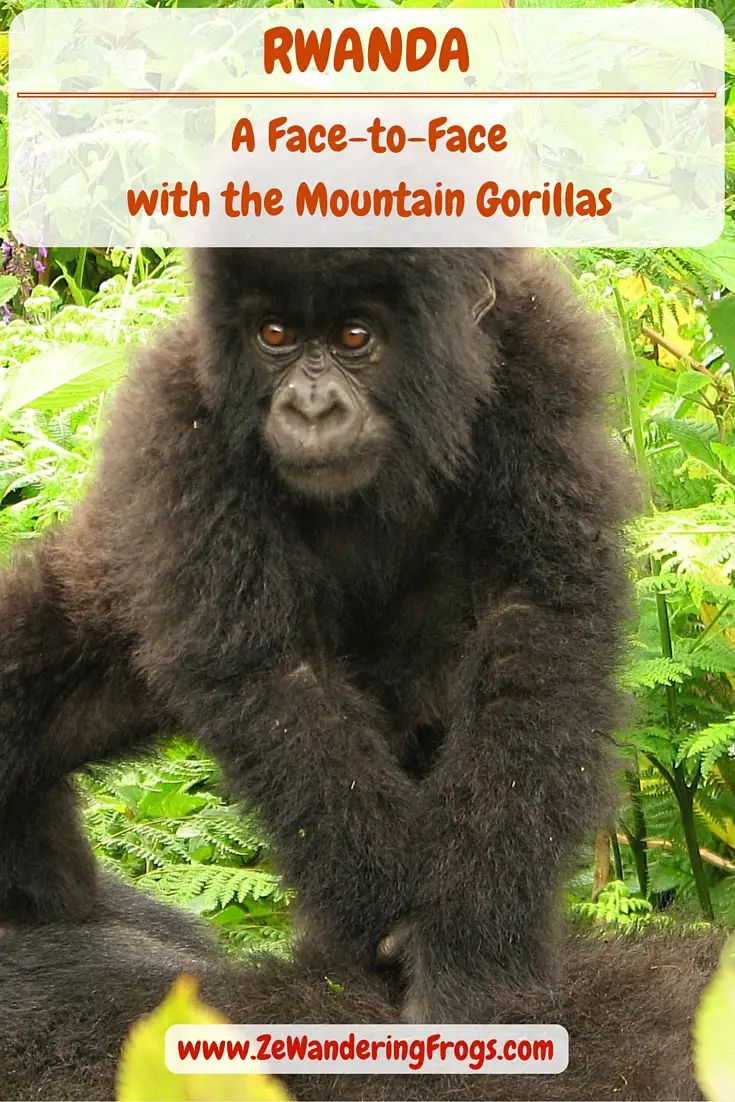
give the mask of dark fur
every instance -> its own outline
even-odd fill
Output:
[[[88,761],[129,753],[176,726],[197,734],[221,759],[235,792],[260,806],[306,914],[371,966],[379,939],[407,915],[415,925],[407,960],[409,1019],[485,1018],[488,988],[499,976],[522,984],[545,973],[554,892],[562,862],[580,836],[608,810],[609,738],[618,710],[612,682],[625,589],[617,533],[627,482],[604,428],[600,402],[613,360],[595,322],[584,314],[553,265],[519,252],[216,250],[200,254],[194,316],[142,356],[118,394],[97,480],[67,527],[47,537],[0,580],[0,917],[47,920],[84,914],[93,898],[93,872],[70,813],[65,776]],[[385,361],[362,385],[388,427],[379,474],[361,492],[333,500],[299,495],[284,482],[261,434],[270,392],[256,371],[251,341],[254,291],[263,309],[296,317],[307,333],[324,333],[366,300],[385,336]],[[491,281],[498,297],[478,328],[472,313]]]
[[[184,971],[200,976],[202,996],[236,1022],[392,1022],[397,1012],[380,981],[329,960],[305,958],[295,964],[266,963],[257,968],[228,964],[214,954],[201,934],[182,917],[118,887],[93,921],[72,926],[54,925],[26,930],[0,939],[0,1100],[52,1099],[58,1102],[112,1098],[115,1066],[121,1040],[133,1020],[151,1010],[164,996],[175,976]],[[495,1021],[562,1023],[570,1032],[569,1070],[557,1076],[291,1076],[287,1087],[297,1099],[490,1100],[521,1102],[525,1099],[605,1102],[700,1099],[692,1074],[690,1054],[691,1018],[702,990],[715,965],[721,941],[720,937],[654,937],[606,942],[570,937],[565,941],[563,976],[553,989],[538,988],[523,992],[495,991]],[[330,989],[324,977],[343,983],[344,993]]]

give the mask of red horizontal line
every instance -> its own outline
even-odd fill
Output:
[[[405,99],[428,98],[455,99],[696,99],[713,99],[718,96],[716,91],[686,92],[444,92],[278,92],[194,92],[182,91],[162,92],[150,91],[118,92],[19,92],[15,93],[18,99],[244,99]]]

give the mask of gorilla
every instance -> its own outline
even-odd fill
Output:
[[[496,983],[522,987],[544,978],[551,968],[555,892],[565,861],[584,833],[610,813],[611,734],[619,712],[613,677],[627,598],[617,530],[630,500],[628,471],[605,430],[603,401],[616,355],[552,262],[518,250],[202,250],[195,257],[196,288],[191,315],[141,356],[117,394],[96,480],[68,524],[44,536],[0,577],[0,922],[80,920],[95,907],[96,871],[78,826],[69,776],[86,763],[134,754],[160,736],[182,728],[199,738],[220,759],[234,794],[261,809],[287,881],[298,889],[306,931],[349,947],[354,964],[370,972],[377,960],[401,960],[402,1016],[409,1021],[493,1021]]]
[[[190,919],[145,898],[140,891],[112,883],[105,887],[95,916],[83,922],[23,927],[0,938],[0,1100],[105,1100],[114,1098],[114,1073],[121,1042],[131,1022],[154,1008],[181,972],[198,975],[202,997],[237,1023],[306,1022],[395,1022],[397,1009],[387,978],[368,974],[334,947],[327,958],[305,946],[292,962],[265,961],[254,967],[224,959]],[[292,1096],[301,1100],[370,1100],[468,1102],[472,1100],[574,1102],[643,1102],[701,1099],[691,1070],[691,1019],[702,990],[716,962],[721,936],[668,935],[603,939],[566,936],[563,945],[563,970],[554,985],[536,983],[521,991],[496,984],[492,994],[496,1022],[562,1023],[570,1033],[570,1063],[565,1073],[544,1076],[518,1075],[292,1075],[285,1083]]]

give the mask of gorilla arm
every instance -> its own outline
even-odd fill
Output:
[[[83,586],[75,593],[69,566],[57,535],[45,538],[32,554],[21,557],[0,578],[0,862],[0,920],[41,920],[83,916],[94,904],[95,864],[77,821],[76,802],[66,775],[86,762],[119,753],[156,734],[171,729],[171,720],[131,670],[125,642],[93,619],[81,599]]]
[[[561,863],[595,817],[605,817],[608,752],[601,732],[609,726],[610,702],[585,660],[585,636],[578,616],[568,616],[510,594],[483,617],[466,656],[464,698],[437,763],[422,792],[422,864],[417,894],[417,925],[411,936],[407,962],[410,983],[405,1012],[409,1021],[485,1021],[493,1012],[489,994],[500,976],[511,985],[524,985],[547,976],[554,956],[550,939]],[[590,644],[588,662],[597,660]]]
[[[291,646],[274,658],[273,666],[249,671],[234,685],[200,678],[197,700],[182,704],[180,712],[187,727],[196,731],[222,763],[235,793],[258,807],[278,850],[280,864],[288,882],[299,888],[299,901],[307,921],[314,920],[349,945],[364,966],[373,966],[378,941],[409,908],[408,826],[415,804],[415,787],[395,763],[380,732],[381,718],[374,706],[337,673],[294,656]]]
[[[550,939],[555,913],[554,896],[564,864],[586,831],[612,813],[612,732],[618,720],[619,703],[613,677],[627,586],[618,546],[617,519],[605,513],[620,506],[607,482],[618,470],[602,440],[599,464],[591,446],[580,460],[573,444],[586,434],[586,427],[570,425],[566,452],[541,432],[526,437],[523,455],[506,483],[497,478],[488,516],[511,516],[508,526],[494,532],[477,507],[474,564],[478,592],[483,588],[478,572],[503,569],[507,588],[478,602],[476,625],[465,647],[456,708],[445,743],[421,793],[416,924],[407,963],[412,980],[405,1013],[412,1020],[484,1020],[492,1010],[482,992],[500,974],[507,983],[523,984],[543,976],[551,960]]]

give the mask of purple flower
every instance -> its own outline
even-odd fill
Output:
[[[43,261],[39,259],[35,259],[33,263],[34,269],[38,272],[44,272],[44,266]]]

